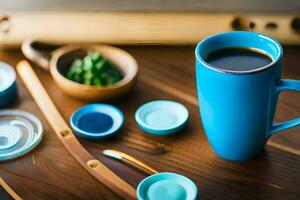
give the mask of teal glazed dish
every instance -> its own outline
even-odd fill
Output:
[[[184,176],[174,173],[162,172],[164,173],[160,173],[152,175],[143,180],[138,186],[137,191],[137,196],[139,200],[195,200],[198,196],[198,191],[197,187],[193,181]]]
[[[152,101],[144,104],[138,108],[135,114],[135,119],[139,127],[145,132],[157,135],[166,135],[171,134],[177,132],[183,128],[186,124],[188,120],[189,113],[185,106],[179,103],[174,101],[164,100],[155,100],[157,101]]]
[[[82,107],[78,109],[71,115],[70,120],[70,124],[76,135],[83,138],[91,140],[104,139],[112,136],[117,134],[123,125],[124,123],[124,118],[123,114],[120,109],[114,106],[108,104],[104,104],[98,103],[100,104],[90,104]]]
[[[3,62],[0,62],[0,107],[2,107],[12,102],[16,99],[17,95],[16,76],[15,70],[9,65]]]

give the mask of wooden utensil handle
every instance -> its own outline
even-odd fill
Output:
[[[60,46],[58,45],[50,44],[32,40],[28,39],[22,43],[21,48],[22,52],[27,59],[36,64],[40,67],[46,70],[49,70],[49,61],[51,58],[51,54],[52,54],[54,50],[58,49]]]
[[[22,199],[19,195],[18,196],[14,190],[13,192],[13,190],[0,176],[0,186],[4,187],[3,188],[13,199],[18,200],[22,200]]]
[[[128,199],[136,199],[136,194],[135,189],[115,174],[110,170],[103,164],[98,160],[93,157],[79,142],[74,135],[71,130],[62,117],[39,80],[37,76],[30,65],[27,61],[23,60],[17,64],[17,71],[19,75],[35,101],[56,133],[59,139],[74,158],[93,176],[123,198]]]

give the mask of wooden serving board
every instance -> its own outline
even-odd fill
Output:
[[[253,14],[208,13],[200,12],[184,13],[180,12],[174,13],[156,13],[128,12],[84,12],[72,11],[66,12],[62,11],[58,12],[44,11],[2,11],[2,13],[0,8],[0,43],[1,47],[18,46],[26,39],[31,38],[47,42],[58,43],[73,43],[92,42],[118,44],[195,44],[204,38],[216,33],[239,30],[255,31],[261,33],[274,37],[285,44],[300,44],[300,15],[291,13],[281,14],[267,14],[263,13]]]
[[[131,185],[135,187],[146,175],[124,164],[100,155],[100,151],[108,148],[127,152],[159,171],[166,171],[180,173],[192,179],[199,188],[201,199],[208,200],[222,199],[235,200],[272,199],[279,200],[283,199],[296,200],[300,199],[300,175],[299,171],[300,161],[300,126],[296,127],[272,136],[263,155],[255,160],[244,162],[228,162],[217,157],[208,144],[200,119],[196,97],[194,57],[194,46],[120,46],[136,58],[140,66],[140,74],[136,86],[132,92],[120,99],[108,102],[120,108],[125,114],[125,125],[120,136],[105,141],[93,142],[80,139],[81,144],[92,154]],[[21,158],[0,164],[0,175],[20,197],[26,200],[45,200],[49,199],[64,200],[98,200],[107,199],[112,200],[120,198],[86,172],[70,155],[58,139],[21,81],[17,80],[20,96],[19,100],[9,107],[30,111],[39,117],[43,123],[45,136],[39,146],[32,152]],[[190,113],[190,117],[187,128],[177,134],[164,137],[155,136],[144,133],[138,128],[134,120],[135,110],[142,104],[153,99],[167,99],[179,101],[187,107]],[[48,73],[41,69],[35,68],[37,74],[63,117],[67,121],[74,110],[87,103],[72,98],[66,95],[57,87]],[[281,94],[276,115],[276,121],[283,121],[300,116],[300,97],[298,93],[286,91]],[[300,79],[300,68],[299,63],[300,48],[291,46],[284,46],[285,61],[283,69],[283,78],[289,78]],[[19,50],[0,51],[0,60],[7,62],[14,65],[23,58]]]

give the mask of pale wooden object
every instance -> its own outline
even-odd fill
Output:
[[[39,80],[32,68],[28,62],[23,60],[17,64],[17,71],[22,80],[34,99],[37,104],[45,116],[52,128],[53,128],[59,139],[70,153],[82,166],[86,170],[93,176],[123,198],[128,199],[136,199],[136,194],[135,189],[111,171],[104,165],[98,160],[93,157],[89,152],[84,149],[74,135],[71,130],[62,117]]]
[[[16,200],[22,200],[22,198],[18,195],[17,195],[15,191],[12,190],[6,182],[5,184],[5,182],[0,176],[0,186],[2,186],[7,193],[13,198]]]
[[[300,17],[293,14],[268,15],[258,14],[246,14],[239,16],[227,13],[222,14],[210,13],[135,13],[87,12],[10,12],[2,17],[7,17],[4,25],[6,31],[0,32],[0,43],[2,46],[7,45],[20,45],[22,41],[28,38],[32,38],[44,41],[65,44],[65,43],[92,42],[119,44],[181,44],[195,44],[205,37],[221,32],[241,29],[254,31],[266,34],[274,37],[285,44],[300,44],[300,36],[299,31],[293,29],[292,25],[292,21]],[[278,27],[274,29],[270,29],[266,28],[266,24],[270,22],[276,23]],[[241,27],[236,26],[234,22],[241,21]],[[250,28],[250,22],[255,23],[254,27]]]

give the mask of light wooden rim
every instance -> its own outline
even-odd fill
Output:
[[[54,51],[50,60],[50,71],[53,77],[61,82],[68,87],[82,89],[95,92],[96,91],[112,90],[123,87],[124,86],[128,84],[133,80],[136,78],[138,71],[138,65],[136,61],[130,54],[123,50],[118,48],[106,45],[91,45],[85,44],[87,45],[67,45]],[[81,49],[85,51],[90,50],[92,50],[97,51],[101,53],[101,50],[106,49],[113,51],[123,56],[128,60],[130,64],[128,65],[124,65],[125,70],[124,71],[125,73],[123,79],[118,82],[114,84],[102,87],[96,87],[78,83],[70,80],[65,77],[58,71],[58,67],[57,64],[59,59],[64,55],[73,51],[79,50]]]
[[[17,194],[4,180],[0,177],[0,186],[2,186],[7,193],[13,198],[16,200],[22,200],[22,198],[18,195]]]

